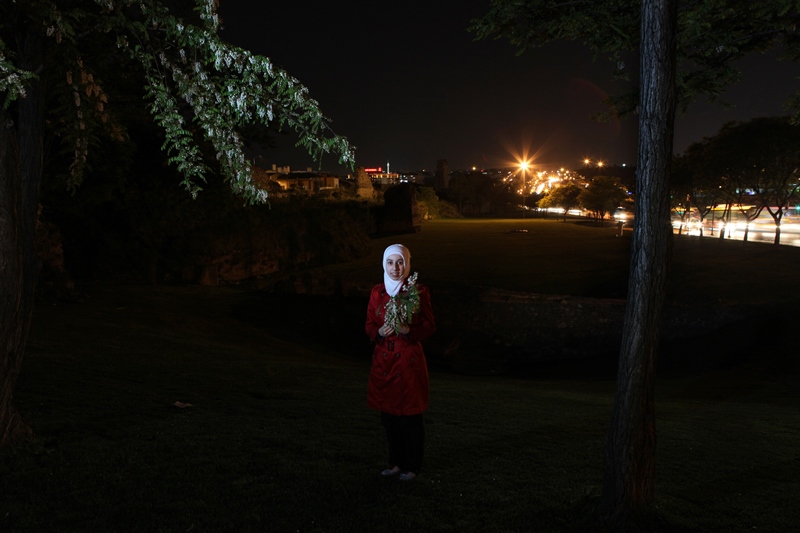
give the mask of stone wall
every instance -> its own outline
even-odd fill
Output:
[[[481,287],[430,287],[437,324],[437,333],[426,348],[435,356],[455,357],[468,352],[477,353],[486,360],[494,359],[504,365],[511,359],[533,363],[604,358],[613,362],[619,353],[625,307],[625,300],[536,294]],[[662,338],[664,343],[681,346],[691,339],[725,329],[734,329],[749,316],[742,308],[694,308],[670,308],[666,310]],[[307,273],[283,279],[279,290],[309,295],[346,296],[349,300],[362,299],[364,306],[373,283],[315,277]],[[270,290],[276,287],[261,287]]]
[[[438,307],[437,318],[442,332],[453,337],[490,346],[528,360],[545,361],[592,358],[601,355],[615,357],[619,351],[622,335],[626,300],[604,299],[559,295],[545,295],[486,288],[478,288],[465,295],[460,291],[444,290],[435,292],[434,305]],[[745,310],[734,308],[672,308],[665,309],[661,341],[669,343],[704,335],[743,320],[746,315]]]
[[[293,204],[276,204],[270,209],[233,211],[227,218],[211,227],[205,226],[182,239],[163,253],[169,260],[169,272],[180,281],[205,285],[237,283],[321,264],[351,261],[369,252],[372,244],[368,236],[372,227],[368,206],[353,202],[310,202],[306,208],[293,208]]]
[[[359,199],[369,200],[373,200],[377,199],[377,193],[373,186],[371,179],[362,166],[355,169],[356,195]]]
[[[415,190],[412,184],[406,183],[391,187],[384,192],[384,203],[373,210],[377,235],[385,235],[402,234],[420,232],[421,224]]]

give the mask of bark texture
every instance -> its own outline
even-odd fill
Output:
[[[613,523],[624,522],[634,512],[652,504],[654,495],[656,434],[655,429],[654,386],[656,356],[662,324],[663,308],[671,246],[671,237],[668,177],[672,151],[676,95],[675,73],[677,9],[676,0],[643,0],[641,10],[641,21],[639,134],[635,218],[633,234],[630,278],[613,411],[605,446],[605,475],[601,508],[603,515]]]
[[[45,99],[43,82],[35,79],[26,87],[26,96],[16,102],[16,116],[3,112],[0,130],[0,345],[2,349],[0,364],[0,446],[21,441],[30,437],[32,431],[22,420],[14,403],[14,389],[20,370],[32,317],[35,285],[39,268],[35,247],[35,236],[43,157],[44,119]],[[42,36],[37,29],[32,31],[20,31],[16,40],[21,68],[42,74]]]

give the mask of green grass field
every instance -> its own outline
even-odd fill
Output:
[[[609,223],[603,228],[587,221],[570,221],[566,223],[549,219],[505,219],[501,220],[465,219],[426,222],[420,233],[375,239],[372,254],[352,263],[328,266],[314,270],[329,276],[376,282],[382,280],[381,261],[383,249],[390,244],[400,242],[408,246],[412,254],[412,270],[420,272],[420,280],[432,286],[447,284],[490,287],[539,293],[618,298],[626,295],[630,245],[630,229],[623,238],[616,237],[616,228]],[[800,248],[767,244],[682,236],[675,236],[669,287],[669,302],[678,305],[729,305],[792,304],[800,295]]]
[[[37,437],[31,446],[0,451],[0,531],[273,531],[277,532],[386,531],[594,531],[590,510],[602,484],[602,451],[615,383],[607,378],[518,379],[510,376],[470,376],[434,369],[431,378],[431,406],[426,415],[427,447],[424,472],[414,482],[403,484],[377,475],[384,465],[385,445],[378,415],[365,407],[368,350],[344,350],[317,332],[329,330],[311,320],[287,333],[268,317],[292,312],[303,323],[303,310],[287,305],[265,310],[257,321],[241,315],[256,303],[272,301],[246,288],[166,287],[98,283],[80,288],[87,295],[81,303],[40,302],[15,398]],[[800,521],[796,503],[800,494],[800,378],[750,356],[736,365],[659,377],[656,398],[658,440],[656,510],[639,522],[639,531],[792,531]],[[326,267],[327,274],[378,281],[383,246],[400,240],[411,247],[413,267],[427,283],[479,284],[521,290],[586,293],[617,290],[627,261],[626,238],[613,237],[613,230],[537,220],[519,221],[461,221],[426,224],[420,234],[377,240],[372,256],[355,264]],[[671,299],[702,304],[785,304],[797,296],[797,250],[695,240],[677,240]],[[319,299],[335,318],[349,312],[333,299]],[[523,224],[529,233],[504,233]],[[764,345],[764,355],[786,346]]]

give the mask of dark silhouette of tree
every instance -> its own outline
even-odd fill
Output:
[[[708,140],[706,153],[709,161],[713,161],[718,171],[716,175],[728,181],[736,186],[736,200],[750,223],[765,209],[772,218],[776,228],[774,244],[780,244],[782,221],[791,202],[797,201],[800,184],[800,126],[793,125],[787,117],[764,117],[741,123],[727,123],[716,136]]]
[[[438,191],[445,191],[449,188],[450,172],[448,162],[444,159],[437,160],[437,167],[434,180],[434,188]]]
[[[497,204],[507,202],[507,196],[505,188],[490,177],[478,171],[472,171],[467,173],[457,172],[449,179],[448,198],[458,205],[459,211],[463,214],[484,214],[487,210],[491,212],[496,208]]]
[[[579,198],[584,189],[575,183],[567,183],[567,184],[553,188],[538,201],[538,207],[545,209],[556,207],[564,210],[564,215],[563,220],[566,222],[568,211],[580,205]]]
[[[765,207],[753,195],[748,187],[748,179],[745,173],[731,172],[727,158],[731,155],[724,142],[719,142],[714,138],[706,138],[699,142],[691,145],[687,148],[686,152],[677,158],[682,173],[690,176],[687,180],[690,184],[693,174],[701,174],[705,176],[704,181],[711,182],[712,186],[717,188],[721,196],[727,204],[726,209],[727,222],[730,223],[733,207],[746,220],[743,238],[743,243],[748,241],[751,222],[757,219]],[[719,236],[724,237],[725,231],[721,231]],[[739,146],[740,149],[748,149],[743,146]]]
[[[624,524],[632,513],[650,506],[654,502],[655,458],[654,373],[671,247],[669,180],[676,110],[683,110],[701,94],[715,100],[730,83],[738,80],[739,73],[732,63],[750,51],[766,49],[785,36],[793,36],[799,9],[793,1],[753,2],[742,0],[705,0],[680,2],[676,0],[605,1],[494,0],[487,15],[472,24],[479,38],[508,38],[522,50],[554,41],[579,40],[613,60],[620,77],[629,78],[631,69],[625,62],[624,52],[639,51],[637,89],[612,98],[607,114],[623,115],[637,110],[639,136],[635,210],[628,294],[614,405],[605,447],[605,475],[600,513],[615,525]],[[789,53],[796,54],[800,46],[790,40]]]
[[[583,208],[593,213],[596,221],[602,225],[606,215],[611,214],[620,206],[627,197],[627,193],[621,183],[619,178],[607,176],[598,176],[590,181],[589,185],[585,188],[580,190],[578,200]]]
[[[300,83],[265,59],[220,41],[215,1],[196,0],[194,12],[180,19],[159,0],[100,0],[81,2],[70,0],[28,0],[0,2],[0,96],[4,102],[0,130],[0,346],[0,445],[26,439],[31,433],[13,404],[13,390],[22,362],[33,309],[33,299],[39,264],[34,245],[45,152],[45,139],[48,132],[60,138],[72,159],[63,172],[68,187],[77,187],[87,169],[89,152],[100,135],[125,136],[110,109],[113,105],[102,79],[107,75],[110,79],[120,67],[137,73],[137,83],[144,87],[148,110],[166,135],[163,148],[183,176],[183,185],[192,196],[196,195],[210,172],[203,148],[210,149],[217,172],[227,180],[233,191],[251,202],[266,201],[267,191],[252,184],[250,167],[243,155],[242,130],[249,125],[274,123],[297,132],[298,142],[316,156],[329,152],[338,153],[342,162],[353,163],[352,151],[347,140],[330,132],[328,121]]]
[[[690,145],[685,153],[675,158],[672,176],[672,194],[685,199],[681,207],[685,208],[687,214],[691,214],[692,207],[697,213],[699,222],[699,236],[704,237],[705,220],[719,204],[726,203],[728,191],[722,188],[718,171],[708,158],[709,156],[706,144],[702,142]]]
[[[678,231],[678,235],[682,234],[684,229],[689,221],[692,209],[691,194],[691,165],[686,155],[674,158],[671,171],[672,173],[670,181],[671,192],[670,199],[670,205],[672,212],[677,213],[680,218],[680,225]]]
[[[451,178],[448,185],[448,197],[452,199],[458,206],[459,212],[463,213],[465,203],[475,197],[476,193],[474,183],[469,180],[466,174],[459,174]]]

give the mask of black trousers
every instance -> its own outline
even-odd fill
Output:
[[[381,417],[387,436],[389,452],[389,465],[397,466],[403,471],[417,473],[421,471],[424,449],[424,430],[423,415],[397,416],[382,412]]]

